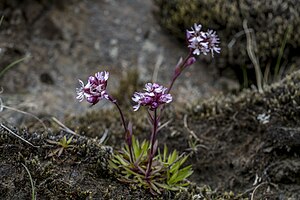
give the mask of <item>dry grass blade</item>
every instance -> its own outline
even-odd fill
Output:
[[[100,139],[99,143],[100,141],[100,144],[103,144],[107,138],[108,134],[108,130],[106,128],[104,133]]]
[[[7,127],[5,125],[1,124],[0,126],[14,136],[26,143],[33,147],[37,148],[39,146],[36,146],[31,143],[15,133]]]
[[[36,200],[35,186],[34,185],[32,177],[29,170],[28,169],[23,163],[21,163],[22,165],[25,169],[29,177],[32,189],[32,200]]]
[[[4,68],[4,69],[0,71],[0,79],[4,74],[4,73],[12,67],[25,60],[28,56],[26,56],[24,57],[19,59],[13,62],[5,67]]]
[[[47,128],[43,121],[34,115],[30,113],[20,110],[19,109],[8,106],[5,106],[1,98],[0,99],[0,111],[1,113],[4,109],[5,108],[9,110],[10,110],[21,113],[27,115],[28,115],[34,118],[41,123],[45,131],[47,131]],[[0,94],[3,93],[3,89],[1,86],[0,93]]]
[[[0,112],[3,111],[3,108],[7,108],[6,109],[21,113],[27,115],[31,116],[32,117],[41,123],[45,131],[47,131],[47,128],[43,121],[36,116],[32,114],[25,111],[19,110],[19,109],[8,106],[3,105],[2,101],[0,101]],[[1,109],[2,107],[2,111]]]
[[[171,119],[169,120],[160,126],[159,127],[157,130],[158,131],[165,127],[174,120]]]
[[[2,99],[0,97],[0,112],[2,112],[4,108],[3,106],[4,106]],[[0,90],[0,94],[3,93],[3,89],[1,86]]]
[[[156,61],[154,69],[152,78],[152,82],[156,82],[157,80],[158,72],[160,67],[161,67],[163,61],[163,57],[160,53],[157,58],[157,61]]]
[[[52,117],[51,119],[56,123],[65,131],[76,136],[81,136],[79,135],[75,132],[70,129],[57,119],[58,118]]]
[[[195,141],[200,141],[200,140],[194,132],[195,131],[190,130],[187,124],[187,116],[185,113],[184,118],[184,126],[189,132],[192,136],[193,137],[197,140]]]
[[[4,18],[4,15],[2,15],[0,19],[0,27],[2,23]]]
[[[245,31],[247,40],[247,52],[249,56],[249,57],[253,64],[255,69],[255,70],[256,77],[258,90],[261,94],[263,91],[263,82],[262,73],[260,68],[259,61],[256,55],[255,55],[253,47],[257,46],[256,45],[255,40],[252,39],[250,32],[247,25],[247,20],[244,20],[243,23],[243,27]]]

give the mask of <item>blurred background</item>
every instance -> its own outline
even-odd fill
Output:
[[[286,74],[299,68],[299,57],[298,53],[300,42],[299,0],[254,1],[246,0],[235,1],[229,0],[176,0],[172,1],[162,0],[72,0],[68,1],[50,0],[0,0],[0,15],[2,19],[0,29],[0,75],[1,97],[3,105],[29,112],[41,117],[53,116],[62,120],[66,114],[81,114],[91,109],[86,103],[77,103],[75,89],[79,87],[78,78],[86,82],[88,76],[102,70],[107,70],[111,73],[108,89],[121,102],[130,102],[130,98],[135,89],[140,90],[145,82],[154,81],[167,86],[173,73],[173,69],[180,57],[185,57],[188,52],[184,39],[186,30],[196,23],[202,24],[204,30],[215,29],[220,37],[222,50],[220,55],[212,56],[203,56],[180,77],[173,91],[175,98],[174,102],[185,106],[198,100],[223,92],[237,93],[244,88],[256,88],[256,79],[253,61],[258,63],[266,85],[282,78]],[[23,123],[24,115],[4,108],[0,119],[19,124]],[[101,102],[92,109],[106,107],[106,102]],[[247,45],[252,47],[254,58],[250,58]]]

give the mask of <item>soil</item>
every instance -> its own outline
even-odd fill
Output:
[[[117,110],[104,103],[91,107],[83,103],[79,104],[74,98],[77,79],[85,80],[87,76],[101,69],[109,70],[111,74],[109,88],[121,102],[127,118],[134,123],[134,134],[141,140],[149,137],[149,127],[146,113],[141,110],[136,113],[129,109],[131,102],[120,99],[125,97],[124,91],[134,91],[152,78],[153,67],[160,71],[154,78],[168,84],[170,72],[180,56],[186,54],[186,49],[163,31],[156,22],[152,14],[153,6],[151,1],[73,1],[68,4],[44,1],[25,1],[21,3],[16,0],[3,3],[5,18],[1,25],[0,52],[2,67],[23,56],[30,55],[28,59],[8,70],[0,79],[0,83],[3,88],[1,99],[4,105],[19,109],[35,114],[43,123],[26,114],[10,110],[5,107],[1,113],[0,144],[0,199],[28,199],[32,197],[32,190],[27,168],[33,180],[37,199],[282,199],[300,199],[300,137],[299,133],[300,115],[300,71],[296,72],[279,82],[267,87],[263,93],[252,90],[245,90],[236,95],[231,94],[225,95],[218,93],[232,82],[223,80],[213,81],[217,76],[214,69],[199,63],[189,69],[177,83],[173,95],[177,97],[175,102],[165,110],[161,123],[166,125],[160,130],[158,137],[161,149],[165,143],[171,151],[176,149],[180,152],[189,154],[188,164],[192,164],[194,172],[190,178],[191,184],[186,191],[169,192],[165,190],[161,196],[153,196],[146,190],[119,182],[108,169],[107,162],[113,151],[122,147],[124,135]],[[73,138],[70,147],[62,150],[61,155],[57,152],[59,146],[50,142],[60,140],[64,136]],[[79,135],[74,136],[67,129],[61,130],[51,117],[55,117]],[[270,119],[260,120],[256,117],[264,113]],[[106,131],[108,135],[106,142],[101,141],[101,137]],[[12,132],[22,137],[26,142],[14,136]]]

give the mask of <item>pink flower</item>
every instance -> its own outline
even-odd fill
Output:
[[[195,22],[194,27],[191,27],[192,30],[191,31],[187,30],[186,33],[186,35],[187,39],[191,42],[196,40],[199,41],[203,40],[201,38],[201,37],[203,33],[201,30],[202,26],[202,25],[199,24],[198,26]]]
[[[188,30],[186,31],[186,35],[188,43],[188,47],[192,50],[193,54],[198,55],[202,54],[206,55],[209,53],[211,53],[213,57],[215,52],[220,54],[219,39],[215,31],[211,30],[206,31],[208,32],[201,31],[202,26],[200,25],[194,24],[194,27],[190,28],[193,30]]]
[[[161,105],[166,103],[170,103],[172,101],[172,97],[171,94],[166,94],[167,88],[164,87],[156,83],[146,83],[144,90],[147,92],[135,92],[132,98],[133,101],[137,103],[137,105],[133,106],[135,112],[136,111],[138,110],[140,106],[149,106],[150,110],[154,110],[158,108]]]
[[[77,96],[76,99],[78,99],[80,102],[84,100],[82,99],[86,99],[87,101],[88,102],[93,104],[93,105],[97,103],[102,99],[104,98],[110,100],[108,95],[106,91],[107,81],[109,77],[109,73],[105,71],[103,72],[98,72],[94,75],[96,76],[90,76],[86,85],[84,85],[83,81],[79,80],[81,87],[76,89]]]

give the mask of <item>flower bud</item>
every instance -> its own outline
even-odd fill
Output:
[[[196,58],[192,56],[193,57],[188,58],[188,59],[185,64],[184,67],[184,68],[189,66],[195,63],[196,62]]]

